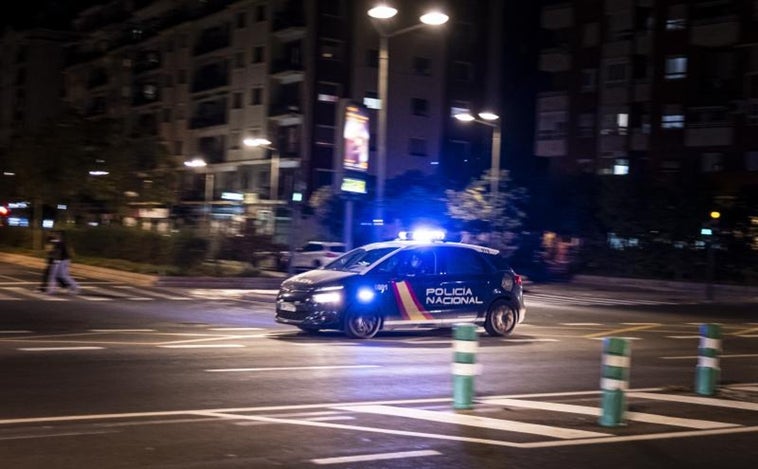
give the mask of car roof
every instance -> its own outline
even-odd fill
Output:
[[[425,247],[448,246],[467,248],[475,250],[482,253],[493,255],[499,254],[498,250],[482,246],[458,242],[436,241],[422,241],[400,240],[392,240],[394,241],[376,242],[361,247],[367,250],[390,247],[398,248]]]

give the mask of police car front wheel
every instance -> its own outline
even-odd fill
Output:
[[[486,316],[484,326],[487,333],[491,336],[506,336],[511,334],[518,320],[517,313],[505,300],[496,300],[490,307]]]
[[[374,337],[381,328],[381,319],[376,313],[353,313],[347,315],[345,319],[345,332],[350,338],[365,339]]]

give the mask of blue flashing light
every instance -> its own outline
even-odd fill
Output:
[[[441,241],[445,239],[445,233],[443,230],[422,228],[420,229],[416,229],[412,231],[401,231],[398,235],[398,239],[403,240],[423,241],[427,242],[434,241]]]
[[[363,287],[358,290],[357,295],[357,299],[362,303],[370,303],[375,297],[375,291],[368,287]]]

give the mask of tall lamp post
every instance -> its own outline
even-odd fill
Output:
[[[421,28],[428,25],[441,25],[447,22],[449,17],[443,13],[436,11],[427,12],[419,18],[420,23],[394,31],[387,31],[383,26],[382,22],[396,16],[399,10],[385,4],[379,4],[368,11],[368,16],[375,20],[371,22],[379,35],[378,72],[378,98],[380,105],[378,112],[377,139],[377,169],[376,173],[377,181],[374,224],[384,224],[384,193],[386,176],[387,154],[387,123],[389,67],[389,38]]]
[[[210,225],[211,213],[211,204],[213,197],[214,185],[215,179],[213,173],[207,169],[207,165],[206,161],[199,157],[196,157],[191,160],[185,161],[184,164],[187,167],[196,169],[205,168],[204,195],[204,212],[203,216],[206,227],[209,232],[211,231]]]
[[[279,199],[278,195],[279,177],[279,150],[271,146],[272,142],[265,138],[246,138],[242,141],[244,145],[250,147],[257,147],[264,148],[271,151],[270,186],[270,200],[274,201]]]
[[[491,167],[492,177],[490,183],[490,190],[493,196],[497,195],[499,189],[500,175],[501,132],[500,126],[495,122],[500,118],[497,114],[490,112],[480,112],[477,118],[469,113],[461,113],[454,116],[457,120],[464,122],[475,122],[492,128],[491,159]]]

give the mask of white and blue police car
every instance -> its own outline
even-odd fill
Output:
[[[323,267],[296,275],[284,281],[276,298],[276,322],[292,325],[310,333],[330,329],[342,330],[350,338],[366,339],[373,337],[381,330],[451,327],[455,324],[467,322],[482,326],[490,336],[506,336],[512,333],[517,323],[523,322],[526,311],[521,280],[498,250],[470,244],[426,239],[420,240],[418,236],[407,239],[369,244],[352,250]]]

